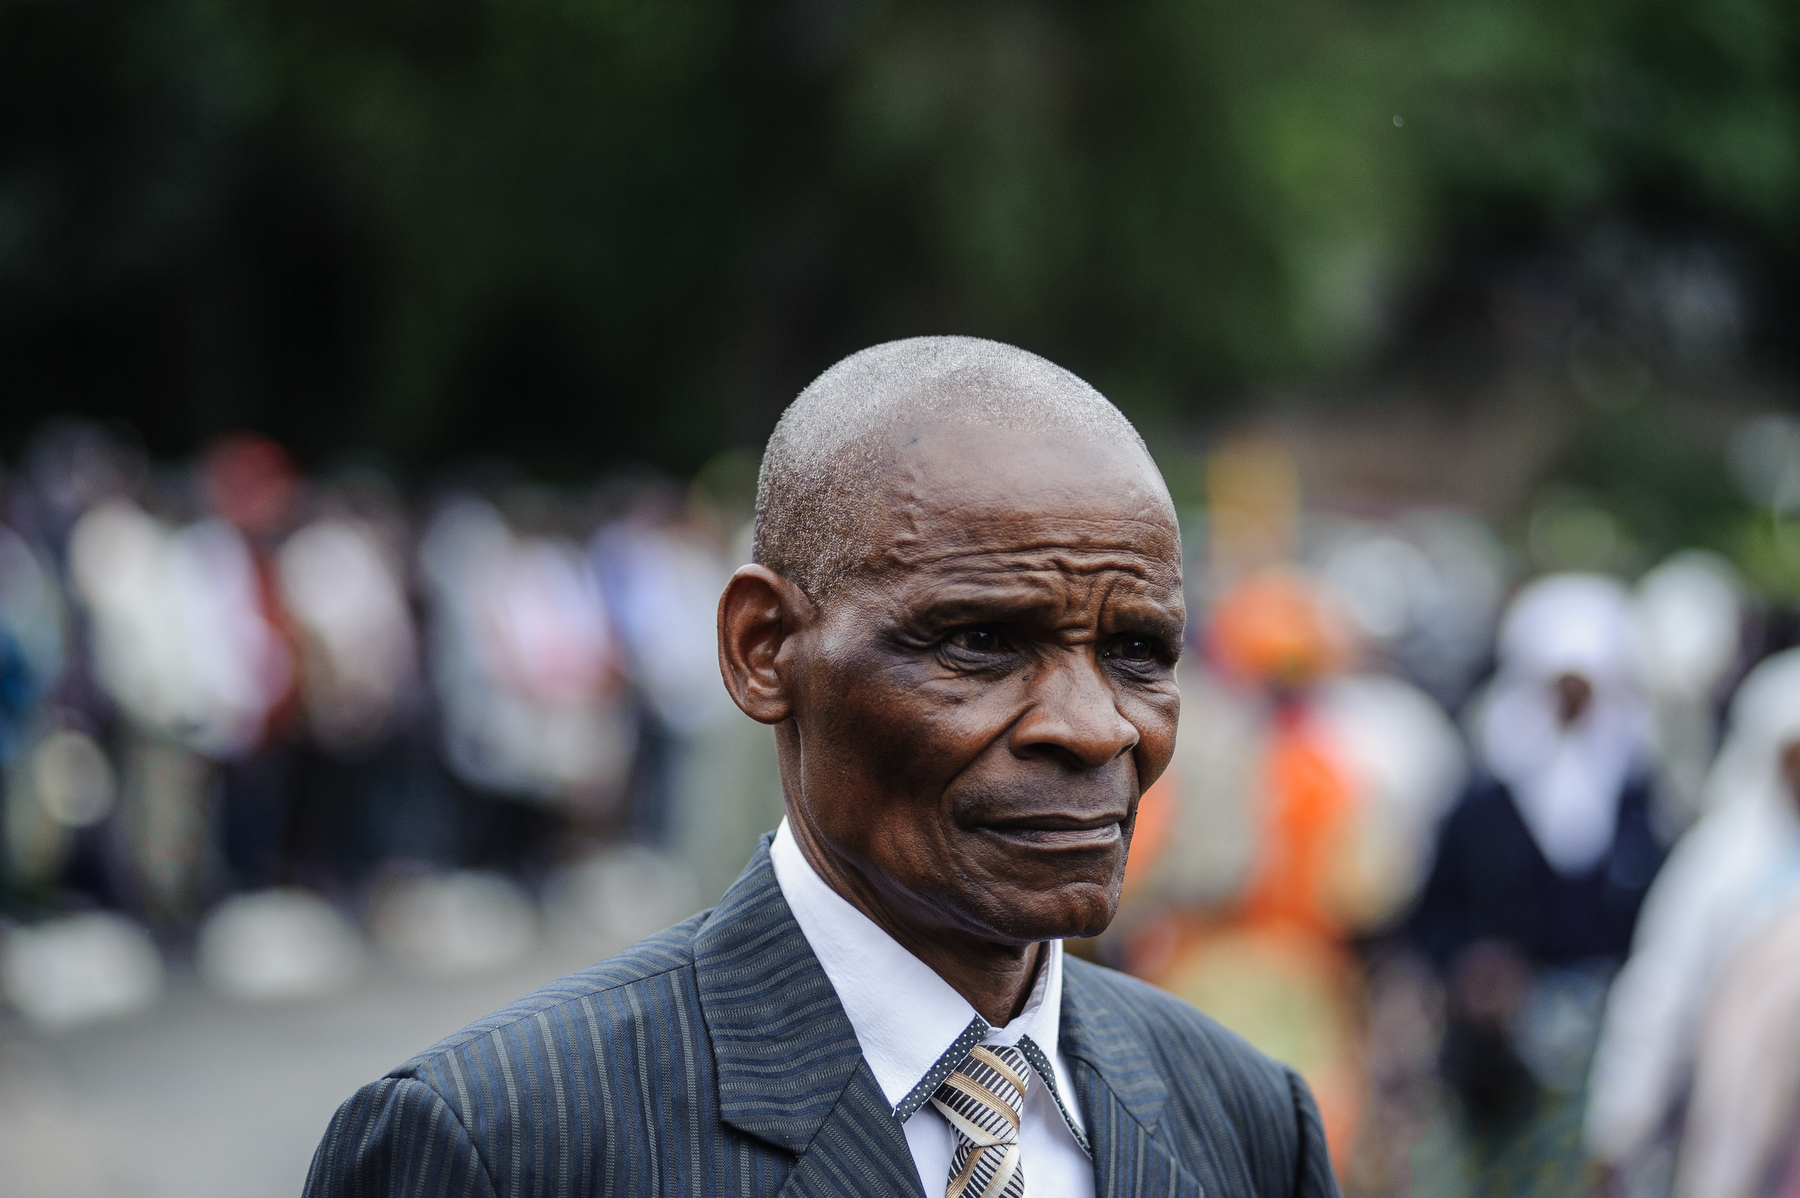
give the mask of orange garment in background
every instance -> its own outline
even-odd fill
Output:
[[[1172,764],[1141,797],[1137,809],[1122,888],[1122,898],[1128,900],[1141,885],[1165,849],[1176,818],[1176,788],[1179,784],[1177,770]]]
[[[1126,970],[1195,1004],[1269,1054],[1298,1068],[1314,1091],[1330,1145],[1338,1161],[1348,1161],[1367,1090],[1360,1052],[1360,965],[1346,947],[1359,825],[1357,788],[1347,768],[1308,712],[1305,689],[1346,666],[1351,649],[1348,633],[1308,576],[1279,566],[1242,576],[1213,606],[1205,636],[1206,652],[1222,673],[1273,701],[1257,784],[1244,800],[1251,804],[1257,842],[1246,882],[1225,911],[1172,910],[1141,924],[1124,947]],[[1161,778],[1142,800],[1126,877],[1126,899],[1163,851],[1178,801],[1173,774]]]
[[[1355,835],[1356,795],[1351,779],[1300,707],[1276,713],[1261,775],[1259,846],[1244,889],[1226,913],[1172,910],[1145,924],[1124,948],[1126,970],[1203,1008],[1263,1050],[1297,1067],[1313,1089],[1335,1158],[1346,1161],[1362,1113],[1365,1085],[1359,1047],[1358,964],[1344,946],[1346,926],[1338,899],[1347,848]],[[1127,899],[1161,856],[1174,815],[1178,778],[1171,770],[1141,800],[1125,882]]]
[[[1334,941],[1346,932],[1341,903],[1334,898],[1343,876],[1345,852],[1354,834],[1354,788],[1325,741],[1296,707],[1277,711],[1264,770],[1265,807],[1257,859],[1238,904],[1238,921],[1254,924],[1285,924]]]

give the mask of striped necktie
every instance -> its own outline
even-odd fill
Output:
[[[1024,1176],[1020,1159],[1019,1130],[1030,1069],[1024,1056],[1016,1047],[983,1045],[975,1047],[938,1088],[931,1099],[934,1106],[949,1120],[957,1135],[957,1148],[952,1160],[946,1198],[1024,1198]]]

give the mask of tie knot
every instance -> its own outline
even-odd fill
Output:
[[[1016,1047],[983,1045],[975,1047],[934,1093],[932,1101],[956,1129],[960,1136],[976,1147],[1017,1143],[1030,1066]]]

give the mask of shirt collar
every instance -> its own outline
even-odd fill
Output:
[[[1044,958],[1026,1008],[1004,1028],[992,1029],[958,992],[824,882],[803,855],[784,818],[769,849],[772,865],[783,896],[833,987],[880,1089],[902,1119],[920,1104],[908,1100],[960,1041],[969,1041],[948,1067],[953,1069],[970,1047],[981,1042],[1012,1045],[1028,1037],[1038,1051],[1026,1055],[1052,1060],[1058,1050],[1062,986],[1062,942],[1046,941]],[[1056,1095],[1053,1070],[1043,1078]],[[1034,1069],[1044,1075],[1044,1067],[1033,1060]]]

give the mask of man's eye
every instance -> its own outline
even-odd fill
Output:
[[[1117,641],[1112,651],[1112,655],[1123,660],[1135,662],[1147,662],[1159,659],[1161,644],[1152,638],[1128,636]]]
[[[1005,647],[1003,639],[996,630],[983,628],[959,630],[948,638],[952,645],[973,653],[991,653],[1001,651]]]

